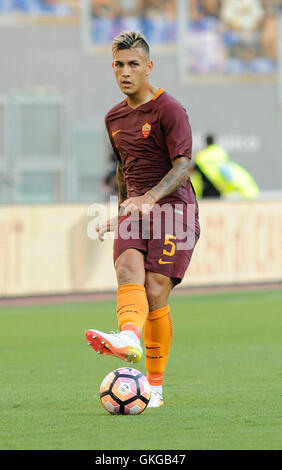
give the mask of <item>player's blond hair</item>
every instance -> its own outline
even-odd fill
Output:
[[[112,48],[113,55],[119,50],[124,49],[139,48],[139,47],[143,49],[149,57],[150,55],[150,50],[149,45],[145,37],[141,32],[130,31],[128,32],[123,32],[116,36],[113,41]]]

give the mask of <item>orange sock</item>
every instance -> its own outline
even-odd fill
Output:
[[[147,378],[150,384],[155,386],[162,385],[163,378],[169,355],[172,336],[172,326],[169,305],[160,309],[150,312],[145,323],[144,338],[146,352],[145,359],[145,364],[147,372]]]
[[[132,330],[140,339],[142,334],[142,330],[149,311],[147,298],[145,288],[143,285],[135,284],[127,284],[118,287],[117,296],[117,309],[118,325],[120,330]]]

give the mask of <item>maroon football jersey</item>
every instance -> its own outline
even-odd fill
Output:
[[[127,188],[128,197],[140,196],[159,183],[172,167],[172,162],[178,155],[191,159],[192,143],[192,136],[188,116],[182,105],[175,99],[162,89],[159,89],[157,95],[150,101],[134,109],[129,106],[126,99],[114,107],[107,113],[105,121],[110,140],[117,160],[121,161]],[[159,203],[178,201],[197,205],[195,194],[189,179],[186,183],[176,191],[159,201]]]

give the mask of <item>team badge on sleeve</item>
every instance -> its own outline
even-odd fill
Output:
[[[147,139],[149,137],[151,130],[151,125],[148,123],[147,123],[143,125],[142,130],[143,137]]]

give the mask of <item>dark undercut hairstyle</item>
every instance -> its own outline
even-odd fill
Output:
[[[149,58],[150,56],[150,48],[148,43],[146,39],[142,33],[133,31],[129,31],[131,32],[123,32],[116,36],[113,41],[112,48],[113,55],[119,50],[135,48],[142,48]]]

